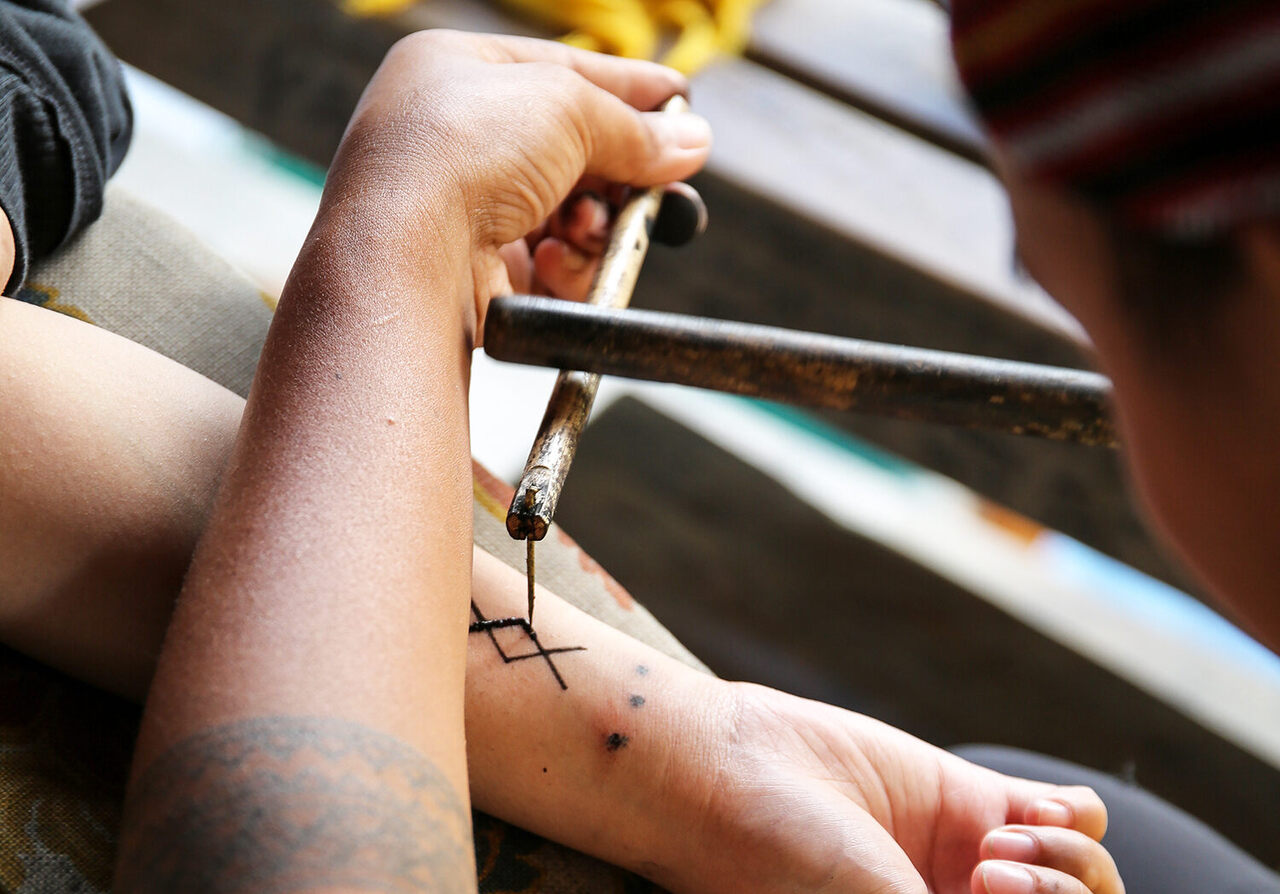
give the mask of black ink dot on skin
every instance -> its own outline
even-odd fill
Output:
[[[629,698],[629,704],[634,708],[639,708],[645,704],[645,699],[642,695],[636,694],[632,694]]]
[[[649,668],[644,665],[639,665],[635,668],[637,675],[642,676],[646,676],[649,672]]]
[[[606,740],[606,747],[608,751],[615,752],[627,746],[629,742],[629,737],[615,732],[610,734]]]

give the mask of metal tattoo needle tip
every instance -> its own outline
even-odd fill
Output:
[[[527,585],[528,619],[531,628],[532,627],[535,593],[535,540],[530,538],[526,540],[526,569]]]

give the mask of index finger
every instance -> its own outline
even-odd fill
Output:
[[[510,63],[548,62],[562,65],[573,70],[594,84],[642,111],[654,110],[676,93],[687,95],[689,86],[686,78],[674,70],[654,62],[608,56],[557,42],[510,35],[491,35],[466,32],[448,32],[448,37],[482,55],[490,61]]]

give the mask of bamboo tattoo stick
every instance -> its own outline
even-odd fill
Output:
[[[543,539],[553,518],[560,494],[597,392],[600,376],[594,373],[565,370],[558,376],[545,414],[511,504],[505,523],[511,538],[527,540],[528,611],[531,623],[534,599],[534,541]],[[649,243],[649,237],[662,201],[664,187],[658,186],[636,192],[619,212],[606,249],[587,296],[587,304],[605,308],[623,308],[629,304]],[[681,114],[690,110],[686,99],[675,95],[662,108],[668,114]]]
[[[530,296],[515,296],[492,301],[487,312],[484,340],[485,352],[501,360],[695,386],[784,402],[980,428],[1100,446],[1116,446],[1116,433],[1108,414],[1112,385],[1106,377],[1090,372],[866,341],[757,325],[660,312],[589,307]]]

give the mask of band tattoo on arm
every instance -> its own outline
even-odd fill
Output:
[[[536,658],[543,658],[561,690],[567,690],[568,686],[559,671],[552,657],[556,654],[586,650],[585,646],[560,647],[548,649],[543,646],[528,619],[519,617],[495,619],[487,619],[473,600],[470,607],[475,620],[469,627],[469,632],[487,634],[495,649],[505,664]],[[517,654],[508,654],[499,643],[495,630],[515,628],[521,629],[534,647],[533,651]]]
[[[204,731],[172,747],[144,771],[126,802],[115,891],[124,894],[160,892],[250,892],[271,894],[328,887],[383,892],[476,891],[470,821],[451,785],[425,756],[397,739],[355,723],[330,718],[266,717],[241,721]]]

